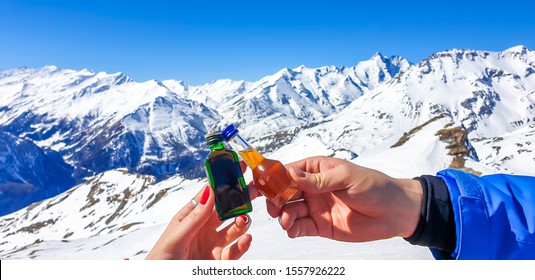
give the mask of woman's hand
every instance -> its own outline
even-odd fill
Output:
[[[241,215],[235,218],[234,222],[222,229],[216,230],[224,223],[220,221],[214,208],[215,201],[213,192],[209,186],[205,186],[194,198],[197,203],[196,207],[192,201],[187,204],[175,215],[162,235],[146,258],[149,259],[189,259],[234,260],[238,259],[249,249],[252,239],[251,235],[245,234],[251,223],[251,218],[247,215]],[[252,190],[251,199],[259,195],[256,190]],[[247,167],[242,161],[241,165],[243,170]]]
[[[214,195],[210,187],[206,186],[203,190],[196,195],[194,199],[199,202],[196,207],[191,202],[185,205],[174,217],[156,244],[148,255],[146,259],[209,259],[214,260],[225,259],[232,260],[239,259],[248,249],[251,243],[252,239],[251,235],[245,233],[249,227],[250,223],[250,218],[246,215],[242,215],[235,218],[235,221],[219,231],[217,229],[222,223],[219,219],[214,209]],[[227,246],[237,239],[237,243]]]

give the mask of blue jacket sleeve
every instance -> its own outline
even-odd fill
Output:
[[[457,170],[448,169],[440,172],[436,175],[444,180],[449,190],[453,208],[456,228],[457,241],[456,248],[451,257],[458,259],[535,259],[535,177],[497,174],[480,177]]]

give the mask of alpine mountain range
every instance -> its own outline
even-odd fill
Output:
[[[156,238],[149,228],[165,224],[174,212],[168,210],[178,198],[188,200],[194,189],[206,183],[203,161],[208,153],[204,134],[232,123],[240,129],[240,133],[262,153],[285,162],[316,154],[339,157],[378,169],[394,176],[415,176],[451,167],[478,174],[503,173],[535,175],[535,52],[523,46],[516,46],[500,52],[460,49],[438,52],[415,64],[399,56],[388,57],[379,53],[353,67],[287,68],[254,82],[223,79],[195,87],[179,80],[137,82],[122,73],[111,74],[86,70],[65,70],[52,66],[40,68],[22,68],[0,71],[0,206],[2,237],[0,252],[1,258],[85,258],[120,257],[110,249],[142,232]],[[122,249],[120,254],[143,257],[150,250],[148,241],[128,249]],[[93,252],[98,246],[100,254],[75,254],[80,247]],[[62,248],[71,244],[72,250]]]

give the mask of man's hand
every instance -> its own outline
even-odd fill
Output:
[[[312,157],[292,163],[287,166],[292,177],[297,183],[302,191],[301,199],[278,208],[267,201],[268,212],[273,217],[278,217],[282,227],[291,238],[303,236],[319,236],[340,241],[355,242],[360,242],[391,238],[396,236],[407,237],[412,235],[419,221],[422,198],[422,189],[420,184],[417,180],[403,179],[395,179],[375,170],[361,167],[344,160],[326,157]]]

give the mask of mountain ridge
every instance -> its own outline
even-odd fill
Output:
[[[205,176],[201,162],[207,151],[203,137],[206,132],[232,122],[239,127],[242,134],[261,151],[273,152],[299,138],[299,134],[312,135],[337,151],[352,159],[386,140],[400,137],[411,129],[438,115],[446,115],[447,121],[468,129],[468,141],[490,138],[528,126],[535,120],[534,52],[523,46],[516,46],[500,52],[454,49],[436,53],[413,65],[399,55],[387,57],[378,52],[370,59],[351,67],[329,66],[310,68],[303,65],[292,69],[284,68],[255,82],[222,79],[200,86],[192,86],[178,80],[136,82],[121,72],[110,74],[86,70],[63,70],[51,65],[38,69],[26,68],[0,71],[0,125],[4,131],[33,142],[42,148],[58,151],[67,163],[75,168],[72,176],[79,184],[86,178],[114,168],[127,168],[131,171],[157,176],[158,181],[179,174],[191,179]]]
[[[86,108],[88,117],[76,125],[106,123],[99,119],[105,114],[109,125],[118,129],[105,129],[96,134],[87,130],[88,136],[101,141],[86,141],[87,150],[104,151],[97,143],[113,143],[115,153],[138,152],[137,156],[147,159],[136,168],[162,168],[164,172],[202,161],[204,139],[201,131],[220,127],[229,122],[239,125],[240,133],[268,157],[277,159],[285,163],[316,155],[335,156],[363,166],[376,169],[394,177],[409,178],[453,167],[480,174],[506,173],[535,176],[535,75],[531,74],[535,64],[535,53],[521,45],[501,52],[466,50],[450,50],[431,55],[418,63],[403,68],[392,77],[385,62],[360,79],[356,66],[341,68],[329,66],[311,69],[304,66],[279,71],[256,82],[220,80],[196,88],[179,81],[152,82],[143,84],[130,98],[138,94],[151,98],[120,103],[134,110],[123,115],[115,113],[108,107],[101,110]],[[208,182],[203,177],[189,178],[180,173],[159,181],[157,176],[136,174],[135,168],[110,170],[87,177],[75,187],[52,198],[39,202],[0,218],[1,231],[0,256],[4,259],[36,258],[113,259],[128,257],[141,259],[146,255],[176,211]],[[278,222],[267,215],[262,198],[255,200],[251,217],[253,221],[250,231],[255,240],[244,259],[385,259],[428,259],[432,256],[423,248],[395,239],[363,244],[333,243],[320,238],[289,239],[279,227]],[[26,139],[36,138],[41,145],[76,150],[76,143],[63,143],[54,138],[69,131],[67,118],[56,130],[45,121],[42,126],[33,124],[35,116],[28,112],[17,127],[2,126],[16,131]],[[184,162],[160,166],[150,160],[166,157],[175,152]],[[7,114],[14,107],[2,99],[0,106],[0,120],[11,120]],[[97,83],[82,99],[90,95],[103,96],[116,86],[99,92]],[[381,61],[382,54],[377,54],[372,62],[362,64],[360,70]],[[103,157],[115,159],[131,159],[134,154],[121,157]],[[180,126],[187,128],[175,133],[173,129]],[[1,93],[6,81],[2,78],[0,84]],[[250,172],[245,174],[247,182],[252,178]],[[128,87],[128,81],[117,86]]]

